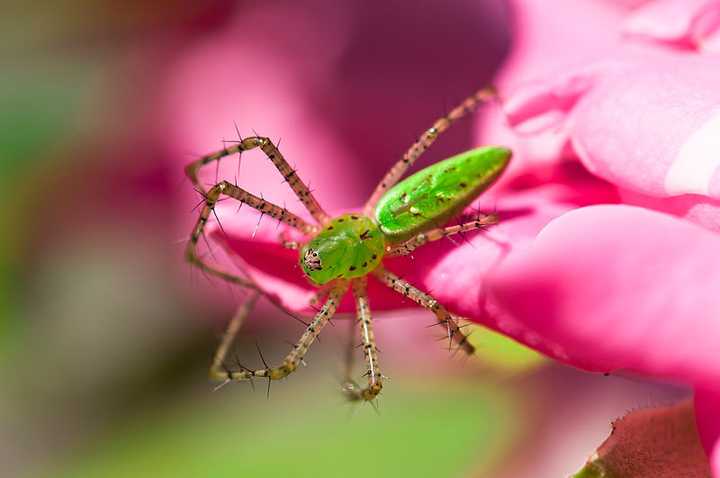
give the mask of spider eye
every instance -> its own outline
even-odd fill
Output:
[[[317,251],[312,249],[308,249],[303,258],[303,264],[307,271],[315,271],[322,270],[322,261]]]

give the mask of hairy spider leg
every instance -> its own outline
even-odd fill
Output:
[[[357,317],[360,326],[362,343],[367,369],[367,387],[360,389],[350,377],[351,367],[347,367],[348,374],[344,387],[344,392],[348,398],[355,401],[360,400],[371,401],[382,391],[382,375],[379,366],[377,348],[367,291],[367,277],[362,277],[352,281],[352,289],[355,300]]]
[[[431,146],[441,133],[445,132],[453,123],[475,110],[481,104],[497,98],[497,94],[494,88],[486,87],[467,98],[459,105],[453,109],[445,116],[440,118],[428,129],[420,137],[406,152],[403,156],[386,174],[379,183],[366,203],[363,210],[365,215],[371,216],[377,203],[386,191],[392,187],[402,178],[409,167]]]
[[[243,139],[236,144],[202,157],[186,166],[185,173],[199,191],[205,192],[205,188],[200,184],[197,174],[201,167],[211,162],[219,160],[224,157],[256,148],[260,148],[282,175],[295,194],[318,223],[325,224],[330,218],[325,212],[314,197],[308,187],[301,179],[293,168],[287,162],[284,157],[268,137],[252,136]]]
[[[327,296],[334,286],[334,280],[318,287],[309,300],[309,307],[314,308]]]
[[[372,272],[377,278],[387,286],[418,304],[434,313],[437,319],[438,323],[443,325],[447,328],[448,338],[452,344],[453,339],[468,355],[472,355],[475,350],[468,340],[468,338],[462,331],[455,318],[446,308],[430,295],[420,290],[408,282],[402,279],[393,273],[388,271],[380,266]]]
[[[400,256],[409,254],[419,247],[429,242],[433,242],[452,235],[476,230],[485,228],[490,225],[497,224],[498,218],[496,214],[492,213],[487,215],[480,215],[477,219],[461,224],[440,228],[433,229],[420,233],[408,240],[400,244],[389,246],[386,253],[386,257]]]
[[[278,297],[266,293],[261,287],[248,277],[242,277],[228,272],[206,262],[198,253],[198,242],[203,235],[206,226],[221,196],[225,196],[235,199],[285,223],[296,228],[305,234],[309,234],[315,231],[315,227],[289,211],[251,194],[243,189],[226,181],[222,181],[205,193],[205,203],[193,229],[185,253],[187,261],[204,272],[221,279],[260,292],[272,303],[289,315],[297,318],[297,314],[284,306]]]
[[[277,380],[284,378],[296,370],[298,366],[302,361],[308,349],[318,336],[323,328],[335,313],[342,297],[348,289],[348,280],[338,280],[334,287],[330,292],[327,300],[321,309],[315,316],[299,340],[294,345],[291,351],[284,359],[282,364],[278,367],[268,367],[254,370],[243,367],[239,370],[225,372],[220,379],[237,381],[250,380],[256,377]]]
[[[229,374],[229,370],[224,364],[225,359],[230,348],[241,327],[253,309],[260,295],[260,292],[253,292],[238,308],[235,314],[229,323],[218,347],[215,352],[209,373],[211,380],[225,380],[225,383],[230,381]]]
[[[313,226],[307,223],[301,218],[283,208],[255,196],[241,188],[226,181],[222,181],[210,189],[205,196],[205,202],[189,240],[186,250],[186,258],[190,263],[211,274],[231,282],[251,287],[252,282],[245,278],[239,277],[220,270],[203,261],[197,253],[198,242],[204,231],[210,216],[213,212],[221,196],[225,196],[235,199],[256,209],[307,234],[311,234],[315,230]]]

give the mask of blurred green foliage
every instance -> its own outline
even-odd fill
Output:
[[[369,404],[342,404],[340,394],[334,402],[310,401],[323,388],[303,385],[300,400],[289,402],[293,393],[286,388],[286,383],[275,385],[281,390],[265,401],[264,382],[248,401],[249,388],[226,388],[214,395],[220,398],[209,403],[182,406],[163,415],[138,416],[121,431],[88,450],[61,473],[54,469],[47,477],[119,478],[144,476],[201,477],[329,477],[464,476],[486,468],[500,458],[516,437],[518,424],[514,418],[514,403],[507,395],[491,389],[434,381],[432,385],[392,381],[392,387],[380,399],[380,411],[377,415]]]
[[[494,369],[514,373],[524,372],[533,370],[542,365],[548,363],[547,359],[540,354],[508,337],[481,326],[471,325],[469,329],[473,332],[469,335],[469,341],[475,346],[476,350],[475,354],[482,362]]]
[[[89,100],[98,90],[98,65],[92,62],[57,62],[47,60],[31,67],[22,64],[5,66],[0,77],[0,189],[2,196],[0,203],[0,230],[5,231],[0,237],[0,337],[6,337],[11,324],[9,320],[18,295],[18,278],[22,273],[22,248],[27,239],[27,224],[35,218],[32,210],[41,190],[38,186],[48,177],[52,176],[58,149],[76,139],[80,120]]]

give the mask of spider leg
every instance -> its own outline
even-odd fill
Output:
[[[298,341],[279,367],[267,367],[253,370],[242,366],[239,370],[224,371],[214,378],[221,380],[232,380],[236,381],[251,380],[256,377],[265,378],[269,380],[279,380],[294,372],[302,361],[307,351],[329,320],[334,314],[342,297],[349,287],[347,281],[341,280],[336,283],[327,300],[321,309],[315,316]]]
[[[440,118],[428,129],[420,137],[406,152],[401,160],[396,163],[385,175],[375,189],[364,207],[364,214],[370,216],[375,206],[384,193],[401,179],[409,167],[432,145],[439,135],[445,131],[456,121],[474,111],[479,104],[487,102],[496,98],[497,94],[493,88],[487,87],[478,91],[452,110],[445,116]]]
[[[205,192],[197,176],[199,169],[210,162],[217,161],[224,157],[256,148],[260,148],[271,161],[291,187],[295,194],[318,223],[323,224],[329,220],[329,216],[325,212],[314,197],[308,187],[299,177],[296,172],[287,162],[284,157],[270,139],[265,137],[254,136],[242,139],[238,143],[202,157],[186,166],[185,173],[198,191]]]
[[[240,305],[235,314],[229,323],[226,330],[214,355],[210,371],[210,378],[214,380],[230,380],[228,371],[224,364],[225,359],[230,348],[242,325],[255,306],[260,294],[259,292],[253,292],[251,296],[244,302]]]
[[[258,291],[267,299],[285,313],[295,318],[299,315],[288,309],[277,296],[267,293],[248,276],[242,277],[220,269],[203,260],[198,253],[198,243],[203,234],[208,221],[221,195],[233,198],[279,220],[308,234],[314,232],[316,226],[311,225],[287,210],[255,196],[240,188],[225,181],[222,181],[209,190],[205,195],[204,205],[193,229],[185,251],[186,261],[208,274],[226,281],[232,283]]]
[[[205,204],[192,231],[186,250],[186,259],[193,265],[210,274],[231,282],[257,289],[256,285],[246,278],[239,277],[220,270],[202,260],[197,252],[197,245],[200,238],[203,234],[208,221],[221,195],[227,196],[249,205],[256,209],[308,234],[315,230],[313,226],[287,210],[259,198],[238,187],[233,185],[226,181],[222,181],[209,190],[205,196]]]
[[[439,323],[446,326],[448,333],[448,339],[452,342],[453,340],[469,355],[473,354],[475,349],[468,341],[466,336],[458,324],[455,316],[448,312],[446,308],[430,295],[422,291],[403,279],[379,266],[373,273],[378,279],[390,288],[401,294],[434,313]]]
[[[298,250],[300,247],[300,243],[292,240],[287,237],[286,231],[279,232],[278,238],[283,248],[293,250]]]
[[[314,309],[329,293],[335,285],[334,280],[328,283],[321,286],[317,289],[309,300],[309,306]]]
[[[389,246],[386,253],[386,257],[405,255],[412,253],[417,248],[429,242],[432,242],[455,234],[459,234],[479,229],[483,229],[490,225],[497,224],[498,220],[497,214],[479,215],[475,220],[464,223],[443,228],[437,228],[418,234],[410,239],[400,244]]]
[[[367,281],[366,276],[353,281],[353,293],[356,304],[357,318],[361,328],[361,337],[363,349],[367,366],[367,370],[366,374],[368,383],[367,387],[360,389],[357,387],[350,377],[351,367],[348,367],[347,379],[344,388],[344,392],[349,399],[354,401],[361,400],[370,401],[376,398],[382,388],[382,375],[379,367],[376,343],[366,287]]]

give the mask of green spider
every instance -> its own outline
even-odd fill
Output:
[[[205,204],[193,229],[186,251],[187,261],[206,272],[254,291],[248,300],[242,304],[233,318],[216,352],[210,371],[211,378],[223,382],[250,380],[259,377],[275,380],[284,378],[297,369],[311,345],[334,314],[344,294],[351,288],[355,300],[367,370],[368,385],[361,389],[348,376],[343,389],[350,399],[371,401],[381,392],[383,379],[379,366],[366,286],[370,273],[387,286],[434,313],[438,321],[447,328],[449,338],[470,355],[475,351],[458,325],[458,318],[432,297],[384,268],[382,258],[408,254],[424,244],[450,235],[482,228],[497,222],[496,215],[480,215],[474,221],[447,227],[441,227],[462,211],[500,176],[511,158],[511,150],[501,147],[485,147],[469,151],[434,164],[399,182],[407,170],[452,123],[475,110],[478,105],[495,98],[494,90],[486,88],[467,98],[446,116],[437,120],[386,174],[377,186],[361,212],[332,218],[327,215],[304,183],[268,138],[255,136],[242,139],[235,145],[205,156],[187,166],[185,170],[192,183],[205,196]],[[207,263],[197,253],[197,243],[221,195],[233,198],[302,232],[306,239],[302,244],[284,241],[286,247],[299,250],[299,262],[307,278],[318,287],[313,303],[326,296],[325,302],[280,366],[253,370],[242,366],[233,371],[223,365],[227,353],[242,324],[263,291],[253,280],[223,271]],[[202,166],[227,156],[259,147],[277,168],[317,223],[311,224],[291,212],[226,181],[222,181],[206,191],[199,182],[197,173]],[[267,295],[268,299],[284,309],[277,299]]]

